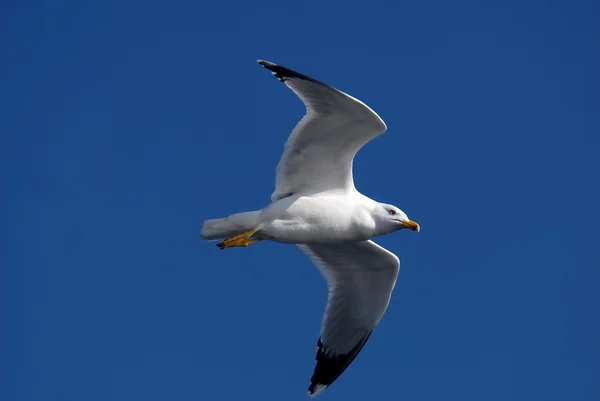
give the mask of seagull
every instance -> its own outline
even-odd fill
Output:
[[[387,309],[398,276],[400,263],[396,255],[373,242],[371,238],[391,233],[401,229],[420,230],[420,226],[396,206],[375,201],[360,193],[354,186],[352,168],[354,156],[364,145],[387,130],[386,124],[372,109],[354,97],[310,77],[271,62],[258,60],[259,64],[268,70],[298,96],[306,108],[306,113],[288,137],[280,160],[276,169],[276,181],[270,204],[260,210],[239,213],[223,218],[206,220],[201,231],[202,238],[208,241],[223,240],[217,244],[220,249],[246,246],[265,240],[297,245],[315,264],[327,282],[328,297],[317,344],[316,363],[307,394],[313,398],[331,385],[348,367],[362,349]]]

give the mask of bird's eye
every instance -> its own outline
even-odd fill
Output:
[[[396,211],[392,209],[390,210],[389,211],[390,216],[391,215],[395,215],[396,213]]]

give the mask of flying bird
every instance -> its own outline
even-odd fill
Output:
[[[200,235],[206,240],[223,240],[217,244],[220,249],[244,247],[263,240],[295,244],[312,260],[327,281],[328,287],[328,298],[317,344],[316,365],[308,387],[309,396],[314,397],[334,382],[347,368],[364,346],[386,310],[398,276],[400,263],[396,255],[373,242],[371,238],[404,229],[419,231],[421,227],[396,206],[375,201],[360,193],[354,186],[352,170],[353,159],[361,147],[387,130],[385,123],[373,110],[356,98],[312,78],[271,62],[258,60],[259,64],[268,70],[298,96],[306,106],[306,113],[286,141],[283,153],[276,169],[276,181],[270,204],[260,210],[237,213],[225,218],[206,220]]]

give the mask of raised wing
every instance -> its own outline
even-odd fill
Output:
[[[385,124],[377,114],[362,102],[338,90],[307,76],[267,61],[258,60],[259,64],[268,69],[300,98],[306,107],[306,114],[294,129],[286,142],[283,153],[276,170],[276,188],[271,197],[272,201],[289,196],[297,192],[309,192],[313,193],[333,190],[348,191],[354,188],[352,173],[352,163],[355,155],[361,147],[387,129]]]
[[[399,271],[399,260],[395,255],[371,241],[328,244],[305,244],[299,246],[317,266],[328,283],[328,301],[323,319],[316,357],[316,364],[309,389],[309,395],[316,396],[336,380],[346,369],[363,347],[387,308]]]

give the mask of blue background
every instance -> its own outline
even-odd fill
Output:
[[[375,199],[397,205],[422,225],[421,234],[404,231],[377,240],[402,258],[400,276],[389,310],[355,363],[321,398],[325,400],[600,400],[600,156],[600,54],[598,50],[600,4],[596,1],[552,1],[298,2],[14,1],[2,2],[0,17],[1,328],[1,400],[304,400],[314,361],[315,347],[326,296],[325,281],[295,246],[265,242],[224,252],[198,238],[203,219],[264,207],[274,187],[274,168],[288,134],[304,112],[299,100],[254,61],[261,57],[320,79],[366,102],[386,120],[388,132],[363,148],[355,162],[356,188]]]

